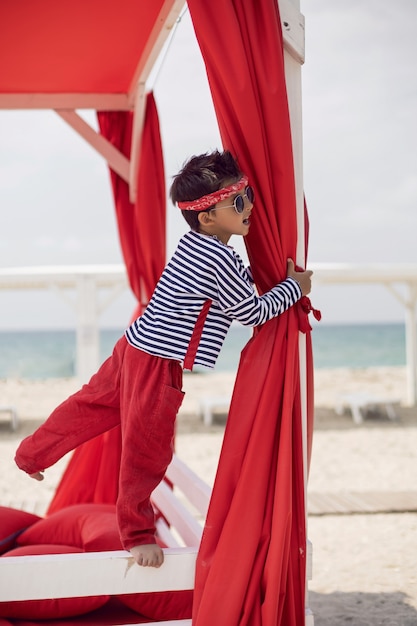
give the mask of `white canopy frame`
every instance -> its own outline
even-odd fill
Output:
[[[405,311],[406,345],[407,405],[412,406],[417,405],[417,264],[366,264],[341,263],[331,264],[322,263],[313,265],[315,285],[321,284],[325,285],[338,284],[380,284],[387,288],[404,307]],[[401,284],[405,287],[405,295],[398,289]]]
[[[163,6],[155,26],[148,39],[148,46],[141,58],[135,72],[128,92],[119,94],[111,93],[106,94],[100,93],[60,93],[2,94],[0,98],[0,109],[52,109],[84,139],[97,152],[105,159],[109,166],[129,184],[130,199],[133,203],[136,198],[137,175],[139,167],[141,138],[144,120],[146,87],[146,82],[164,45],[177,21],[184,4],[184,0],[175,0],[173,4],[167,3]],[[83,109],[121,111],[134,111],[134,120],[132,138],[131,159],[128,159],[83,119],[76,111]]]
[[[184,0],[176,0],[163,6],[157,25],[148,40],[148,47],[137,68],[130,88],[127,94],[64,94],[60,93],[44,94],[3,94],[0,99],[0,109],[52,109],[86,141],[129,186],[130,200],[135,201],[137,190],[137,178],[140,156],[140,146],[144,120],[146,88],[146,83],[154,66],[176,23],[185,4]],[[304,240],[302,162],[301,99],[301,74],[300,65],[304,60],[304,19],[299,10],[299,0],[279,0],[280,14],[284,39],[287,85],[291,115],[292,134],[294,138],[294,149],[297,184],[297,208],[299,219],[299,240]],[[96,283],[90,279],[91,295],[79,276],[74,280],[77,285],[78,300],[77,329],[77,374],[82,381],[95,370],[95,357],[99,352],[98,333],[88,330],[98,326],[98,313],[94,305]],[[91,126],[77,113],[77,109],[112,110],[134,110],[131,156],[130,160]],[[300,246],[298,262],[303,266],[303,253]],[[81,296],[82,290],[89,301],[87,306]],[[22,275],[29,274],[22,267]]]
[[[129,184],[130,199],[133,203],[136,198],[136,184],[140,158],[140,146],[143,127],[145,107],[146,82],[158,56],[180,14],[185,0],[176,0],[167,15],[162,15],[149,41],[153,42],[137,69],[128,95],[109,94],[109,98],[99,94],[96,99],[93,94],[67,94],[48,95],[44,94],[33,94],[20,98],[12,95],[0,102],[0,108],[51,108],[102,156],[113,170]],[[298,234],[297,264],[305,266],[304,247],[304,212],[302,152],[301,87],[301,65],[304,61],[305,44],[304,29],[304,18],[300,11],[300,0],[278,0],[284,43],[285,71],[293,145],[296,191]],[[94,364],[98,355],[98,319],[99,311],[96,298],[98,276],[84,272],[78,274],[72,269],[69,273],[77,291],[77,376],[85,381],[95,369]],[[83,108],[102,110],[134,110],[131,156],[130,161],[109,142],[92,128],[75,110]],[[306,469],[306,427],[307,417],[305,340],[300,336],[300,354],[303,432],[304,440],[304,466]],[[306,601],[306,626],[313,626],[314,619]],[[55,276],[53,282],[59,289],[63,289],[62,278]],[[52,278],[45,276],[46,285],[50,286]],[[22,271],[20,285],[24,283],[25,277]],[[8,278],[4,273],[2,282]],[[112,280],[117,281],[115,273]]]
[[[144,119],[146,95],[146,83],[164,46],[178,21],[185,4],[184,0],[175,0],[168,13],[164,5],[154,31],[149,38],[149,46],[137,68],[130,88],[127,94],[84,94],[59,94],[3,94],[0,99],[0,109],[52,109],[88,143],[129,186],[131,203],[135,201],[137,192],[137,176],[140,159],[140,148]],[[131,159],[127,158],[105,138],[81,117],[77,111],[82,109],[105,110],[134,111],[134,119],[132,137]],[[279,4],[286,52],[301,61],[304,57],[304,18],[298,11],[299,5],[289,0],[279,0]]]
[[[53,289],[73,309],[76,319],[76,362],[75,373],[80,383],[87,382],[91,376],[97,369],[100,363],[99,316],[116,298],[128,288],[128,283],[125,266],[118,264],[113,265],[87,266],[65,266],[0,268],[0,290],[23,290],[32,289],[48,291]]]
[[[279,2],[285,44],[284,50],[285,75],[291,128],[295,184],[297,223],[297,241],[296,262],[301,267],[306,267],[305,246],[305,222],[304,199],[303,160],[302,107],[302,84],[301,67],[305,59],[305,36],[304,17],[300,12],[300,0],[293,0],[289,5]],[[308,480],[307,469],[308,465],[307,454],[307,371],[306,338],[303,333],[299,333],[299,354],[300,376],[301,411],[303,443],[304,499],[307,504],[307,488]],[[306,571],[305,626],[314,626],[314,615],[309,605],[308,590],[308,581],[311,573]],[[306,536],[308,536],[308,513],[306,505]]]
[[[135,202],[137,193],[137,177],[140,161],[140,147],[144,121],[146,94],[146,82],[165,43],[177,21],[184,4],[184,0],[177,0],[167,16],[161,15],[158,26],[160,30],[151,36],[150,41],[154,41],[153,47],[143,57],[143,65],[139,65],[127,97],[117,103],[108,101],[106,97],[100,96],[99,101],[91,107],[97,111],[102,110],[134,110],[134,118],[132,136],[131,159],[127,158],[105,138],[94,130],[76,111],[76,100],[72,95],[70,99],[74,101],[74,107],[69,107],[63,102],[59,107],[55,106],[50,107],[103,157],[111,168],[129,185],[130,202]],[[113,104],[113,108],[110,108],[109,104]]]

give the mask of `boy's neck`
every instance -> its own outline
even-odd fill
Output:
[[[230,235],[225,241],[225,237],[221,238],[215,233],[210,231],[203,228],[200,228],[197,232],[202,235],[214,238],[218,240],[225,245],[228,245],[228,242],[230,238]]]

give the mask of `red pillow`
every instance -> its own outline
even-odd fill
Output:
[[[12,601],[0,602],[0,616],[11,618],[48,619],[69,617],[83,614],[94,610],[104,605],[108,600],[110,596],[86,597],[34,600]],[[44,554],[55,554],[80,552],[84,551],[73,546],[53,545],[37,545],[17,548],[6,553],[3,557]]]
[[[134,625],[145,623],[150,626],[148,618],[142,617],[122,604],[117,598],[111,597],[107,603],[102,607],[87,614],[61,619],[52,619],[45,621],[41,621],[34,619],[17,619],[13,620],[13,626],[40,626],[40,624],[47,626],[86,626],[114,626],[115,624]],[[11,626],[12,622],[6,621],[2,622],[0,617],[0,626]]]
[[[87,551],[105,551],[122,549],[117,522],[115,505],[86,503],[66,507],[35,523],[18,537],[17,544],[22,545],[48,544],[65,545],[70,545],[81,548]]]
[[[167,591],[150,593],[130,594],[121,595],[117,596],[125,605],[147,618],[157,621],[163,621],[185,619],[190,619],[192,615],[193,590],[186,590],[182,591]]]
[[[39,516],[16,509],[2,506],[0,506],[0,554],[14,547],[15,545],[17,536],[23,531],[41,519]]]

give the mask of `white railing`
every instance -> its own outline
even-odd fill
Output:
[[[0,290],[24,290],[31,289],[44,290],[54,288],[75,309],[77,336],[77,377],[84,383],[99,366],[99,316],[103,311],[119,294],[129,288],[124,265],[91,266],[59,266],[23,268],[0,268]],[[394,264],[314,263],[308,265],[314,272],[314,285],[369,284],[378,284],[386,287],[403,306],[405,311],[407,374],[407,396],[408,404],[413,405],[417,404],[417,337],[416,322],[417,294],[417,264]],[[107,299],[100,301],[100,294],[101,290],[106,290]],[[75,291],[75,297],[72,301],[67,295],[70,290]],[[406,290],[405,296],[398,288],[403,285]]]

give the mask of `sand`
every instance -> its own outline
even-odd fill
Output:
[[[352,492],[397,494],[404,491],[416,494],[417,428],[417,408],[406,407],[406,384],[404,368],[371,368],[360,370],[317,370],[315,377],[315,429],[308,492],[310,497],[325,495],[341,496]],[[390,512],[386,511],[375,513],[359,513],[347,510],[344,514],[309,515],[308,533],[313,545],[313,577],[309,584],[309,601],[314,613],[316,626],[364,625],[417,626],[417,512]],[[65,466],[65,459],[49,470],[43,483],[34,483],[16,468],[13,462],[14,451],[20,439],[34,430],[56,404],[78,388],[73,378],[33,382],[13,380],[0,381],[1,406],[15,405],[20,418],[19,430],[14,433],[10,431],[7,413],[0,412],[0,503],[43,512]],[[198,414],[199,398],[212,395],[231,395],[234,375],[218,373],[208,375],[194,374],[185,376],[186,397],[178,419],[177,453],[207,482],[213,482],[225,424],[225,415],[217,414],[212,426],[204,426]],[[373,413],[360,425],[355,425],[349,413],[338,415],[334,410],[343,394],[366,392],[396,401],[397,421],[389,420],[384,413]]]

